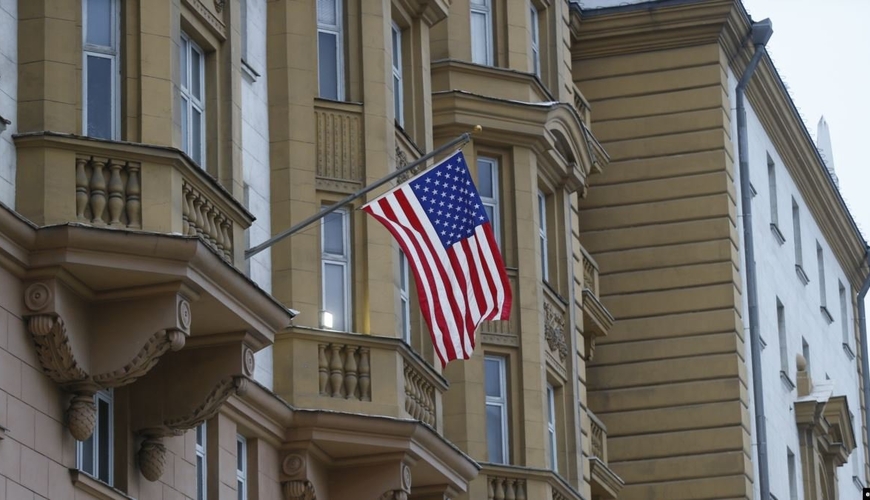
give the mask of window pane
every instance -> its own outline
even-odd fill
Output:
[[[324,217],[323,228],[323,252],[336,255],[345,255],[345,247],[344,243],[345,234],[343,221],[345,216],[344,212],[334,212]]]
[[[181,86],[185,89],[189,87],[189,74],[188,59],[189,43],[186,38],[182,37],[181,44],[180,66],[181,70]]]
[[[197,493],[197,500],[205,500],[204,495],[204,459],[201,455],[197,455],[196,459]]]
[[[87,55],[87,136],[108,139],[112,139],[112,97],[113,93],[112,84],[112,59]]]
[[[502,397],[501,382],[501,363],[495,359],[485,359],[485,384],[486,396],[498,398]]]
[[[492,223],[494,223],[494,208],[492,205],[484,204],[484,209],[486,213],[488,220]]]
[[[503,424],[503,407],[496,405],[486,405],[486,417],[487,421],[486,426],[489,461],[495,463],[505,463],[505,452],[503,442],[504,429],[502,428]]]
[[[109,472],[111,467],[110,458],[110,452],[112,437],[110,433],[111,415],[108,402],[103,400],[98,400],[98,415],[97,420],[98,424],[97,429],[98,435],[98,478],[102,481],[108,484],[110,483],[110,476]]]
[[[94,447],[95,435],[93,434],[87,440],[81,443],[82,451],[82,455],[80,469],[87,473],[93,475],[95,474],[94,463]]]
[[[189,155],[190,153],[189,121],[188,114],[189,102],[186,98],[182,97],[181,121],[182,129],[182,150]]]
[[[344,273],[345,267],[337,264],[325,263],[323,267],[324,279],[324,309],[333,315],[333,328],[337,330],[346,330],[345,307],[345,278]]]
[[[487,24],[488,16],[482,13],[471,12],[471,29],[472,51],[472,62],[479,64],[488,64],[489,62],[486,37],[487,33]]]
[[[331,26],[336,26],[338,23],[338,10],[336,4],[337,0],[317,0],[317,17],[318,23]]]
[[[338,100],[338,36],[332,33],[318,32],[318,39],[319,77],[319,93],[322,98]]]
[[[90,44],[99,45],[108,47],[112,46],[112,0],[87,0],[87,29],[86,42]]]
[[[403,124],[402,107],[402,82],[398,77],[394,75],[393,77],[394,101],[394,108],[395,118],[400,124]]]
[[[244,444],[241,440],[237,440],[237,471],[244,471],[245,448]]]
[[[244,482],[241,480],[237,480],[237,499],[240,500],[245,500],[244,487]]]
[[[200,425],[196,427],[196,443],[199,447],[204,445],[205,436],[204,435],[205,429],[204,425]]]
[[[202,146],[203,118],[201,112],[195,108],[190,109],[192,113],[191,142],[191,156],[195,162],[201,165],[203,164]]]
[[[400,56],[401,56],[400,48],[401,42],[401,37],[400,32],[394,26],[392,29],[392,55],[393,67],[397,69],[401,68]]]
[[[488,198],[493,198],[493,172],[491,163],[487,161],[478,161],[478,189],[480,196]]]
[[[191,65],[190,69],[191,73],[190,91],[195,98],[201,102],[203,98],[202,91],[202,74],[203,66],[202,55],[196,50],[191,50],[190,59],[191,57]]]
[[[401,299],[401,322],[402,332],[403,338],[406,342],[410,340],[410,327],[408,315],[408,303],[406,299]]]
[[[400,286],[401,290],[407,293],[408,289],[408,285],[407,281],[408,275],[408,265],[407,258],[404,253],[405,252],[399,251],[400,264]]]
[[[471,4],[473,5],[477,5],[486,7],[487,3],[487,0],[471,0]]]

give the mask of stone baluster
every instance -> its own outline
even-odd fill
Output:
[[[487,479],[487,500],[494,500],[494,491],[493,478],[489,477]]]
[[[141,186],[139,177],[140,167],[138,164],[128,164],[128,175],[126,191],[126,204],[127,226],[132,229],[141,229],[142,225],[141,216]]]
[[[110,174],[107,186],[108,194],[108,202],[109,226],[116,227],[122,226],[121,217],[125,204],[124,189],[124,185],[121,178],[121,169],[124,165],[116,160],[108,160]]]
[[[493,495],[491,498],[494,500],[505,500],[504,482],[502,478],[493,478],[494,484],[495,482]]]
[[[358,368],[359,378],[358,382],[361,401],[371,401],[370,384],[370,353],[368,348],[364,347],[359,347],[359,356],[360,358]]]
[[[233,254],[232,229],[232,222],[226,217],[224,217],[221,229],[224,235],[224,251],[226,256],[228,260],[232,260]]]
[[[527,500],[525,488],[525,480],[517,480],[516,489],[516,500]]]
[[[505,482],[506,487],[505,488],[505,500],[516,500],[516,493],[517,479],[506,479]]]
[[[326,396],[330,395],[327,389],[327,385],[329,380],[329,366],[326,355],[326,345],[322,344],[318,344],[318,360],[319,382],[320,394]]]
[[[190,214],[191,212],[189,204],[190,192],[190,187],[187,183],[183,183],[182,190],[182,235],[189,235],[191,229]]]
[[[346,346],[345,351],[344,380],[345,394],[347,399],[356,399],[356,392],[358,381],[356,353],[356,348],[350,346]]]
[[[88,161],[87,159],[78,157],[76,159],[76,216],[78,221],[87,222],[85,215],[85,211],[87,207],[89,199],[88,190],[88,179],[85,167]]]
[[[209,235],[212,245],[216,247],[219,251],[223,251],[219,244],[217,226],[218,224],[216,220],[217,213],[218,213],[216,208],[211,202],[207,202],[208,212],[206,216],[209,224]]]
[[[222,217],[217,209],[214,205],[210,205],[210,213],[214,225],[213,228],[213,236],[215,241],[215,245],[219,253],[223,256],[224,245],[222,227],[221,229],[222,221]]]
[[[106,190],[107,188],[103,170],[105,162],[96,159],[92,161],[92,172],[89,189],[90,191],[90,204],[92,215],[92,223],[98,225],[104,225],[103,214],[107,201],[106,196]]]
[[[191,213],[193,219],[192,224],[197,236],[202,236],[204,231],[203,226],[205,222],[202,213],[202,205],[204,200],[196,193],[192,193],[193,203],[194,208]]]
[[[340,353],[342,346],[335,344],[330,345],[331,350],[330,369],[330,375],[331,397],[340,397],[344,377],[342,372],[343,366]]]

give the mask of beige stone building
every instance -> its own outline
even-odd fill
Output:
[[[589,104],[573,82],[571,46],[580,38],[580,20],[563,0],[423,0],[3,0],[0,5],[4,29],[0,53],[0,364],[0,499],[446,499],[612,499],[623,483],[608,465],[607,430],[586,403],[587,366],[598,338],[607,335],[614,319],[599,299],[598,266],[580,243],[579,197],[586,195],[589,178],[605,169],[609,158],[593,134]],[[352,205],[251,257],[246,250],[477,125],[484,127],[464,148],[504,255],[514,295],[512,318],[482,326],[474,358],[439,368],[420,312],[408,264],[386,231]]]

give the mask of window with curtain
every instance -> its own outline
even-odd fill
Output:
[[[470,25],[472,62],[479,64],[489,65],[493,65],[493,30],[492,7],[491,0],[471,0],[470,7]]]
[[[507,464],[509,460],[508,415],[506,377],[506,358],[499,356],[485,356],[485,382],[486,426],[488,453],[488,460],[494,463]]]
[[[478,181],[477,185],[483,206],[490,221],[496,241],[501,246],[499,179],[499,164],[497,159],[478,155],[477,159],[478,177]]]
[[[342,0],[317,0],[317,37],[319,97],[335,100],[344,100],[344,63],[343,4]]]
[[[400,249],[399,254],[400,294],[400,310],[401,330],[402,338],[409,346],[411,342],[410,307],[409,272],[408,260],[405,254]]]
[[[321,233],[322,265],[321,269],[322,281],[322,309],[332,317],[332,329],[343,331],[351,330],[350,311],[350,277],[351,273],[349,220],[351,214],[345,209],[339,209],[321,219]]]
[[[119,0],[84,0],[82,20],[83,26],[83,64],[82,68],[83,110],[83,133],[90,137],[106,139],[120,139],[120,95],[119,30]]]
[[[392,50],[392,70],[393,80],[395,120],[400,126],[404,127],[404,98],[402,62],[402,53],[401,49],[402,41],[402,32],[398,25],[393,22],[391,30]]]
[[[541,73],[540,47],[539,32],[539,14],[537,8],[531,3],[529,3],[530,21],[530,41],[531,43],[530,50],[532,61],[532,72],[536,75],[540,77]]]
[[[195,162],[201,167],[205,168],[205,56],[203,50],[186,34],[182,33],[181,40],[181,83],[180,87],[182,106],[182,150]]]

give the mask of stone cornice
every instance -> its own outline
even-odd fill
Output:
[[[449,0],[394,0],[397,4],[411,16],[421,18],[430,28],[447,17],[450,3]]]

